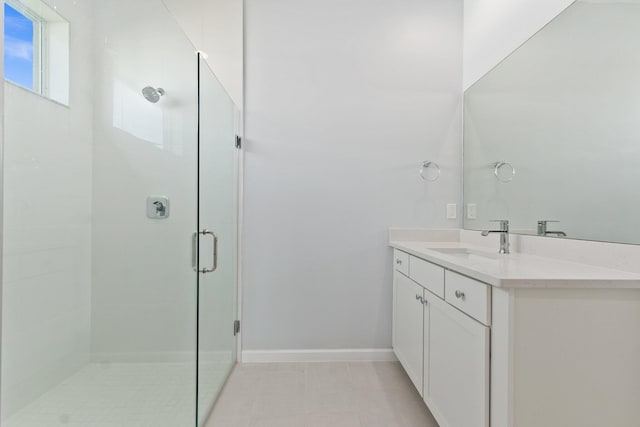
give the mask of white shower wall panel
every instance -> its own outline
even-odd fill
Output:
[[[96,4],[96,103],[94,123],[93,232],[92,344],[92,359],[98,361],[195,361],[196,313],[196,278],[191,266],[191,234],[196,228],[197,55],[176,22],[158,0],[125,1],[110,0]],[[146,199],[150,196],[165,196],[170,200],[170,217],[163,220],[148,219],[146,215]],[[165,94],[158,103],[149,103],[140,91],[147,86],[164,88]]]
[[[4,415],[12,413],[89,362],[90,334],[91,244],[92,108],[93,102],[91,54],[92,50],[91,31],[92,1],[57,0],[57,11],[69,21],[72,29],[70,67],[70,98],[68,107],[9,83],[5,83],[4,114],[5,129],[4,138],[4,222],[3,287],[2,406]]]

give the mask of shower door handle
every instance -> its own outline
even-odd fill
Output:
[[[211,268],[207,269],[208,268],[204,268],[200,271],[203,273],[209,273],[213,272],[217,270],[218,262],[218,237],[215,232],[204,229],[202,232],[203,235],[209,235],[213,237],[213,244],[214,242],[212,260],[213,264]]]
[[[213,272],[217,270],[218,262],[218,237],[216,233],[206,229],[204,229],[200,232],[196,232],[193,237],[192,260],[192,265],[194,270],[204,274]],[[212,236],[213,240],[213,251],[212,262],[213,264],[211,268],[206,268],[198,269],[197,267],[198,257],[196,256],[197,250],[197,243],[199,234],[204,236],[208,235]]]
[[[198,250],[198,242],[199,232],[194,232],[192,236],[192,267],[195,272],[198,272],[198,258],[197,254]]]

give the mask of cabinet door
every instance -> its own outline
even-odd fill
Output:
[[[425,385],[425,400],[441,427],[489,427],[489,328],[480,323],[439,299],[433,298],[428,301],[429,308],[428,363],[426,368],[428,372],[428,381]]]
[[[393,327],[394,341],[394,350],[396,355],[410,378],[422,396],[423,387],[422,383],[423,379],[423,305],[421,301],[423,296],[424,289],[402,274],[396,272],[394,276],[395,316]]]

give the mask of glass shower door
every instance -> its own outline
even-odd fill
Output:
[[[238,205],[238,151],[235,146],[238,113],[235,105],[204,60],[200,58],[199,67],[199,228],[200,232],[198,258],[199,275],[198,292],[198,425],[203,425],[224,383],[236,361],[236,340],[234,330],[237,303],[237,227]]]

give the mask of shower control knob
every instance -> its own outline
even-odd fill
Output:
[[[147,210],[147,217],[151,219],[162,220],[168,218],[170,213],[170,205],[168,197],[162,196],[151,196],[147,198],[146,206]]]
[[[156,214],[159,216],[164,216],[166,211],[165,204],[159,201],[157,201],[153,203],[156,207]]]

